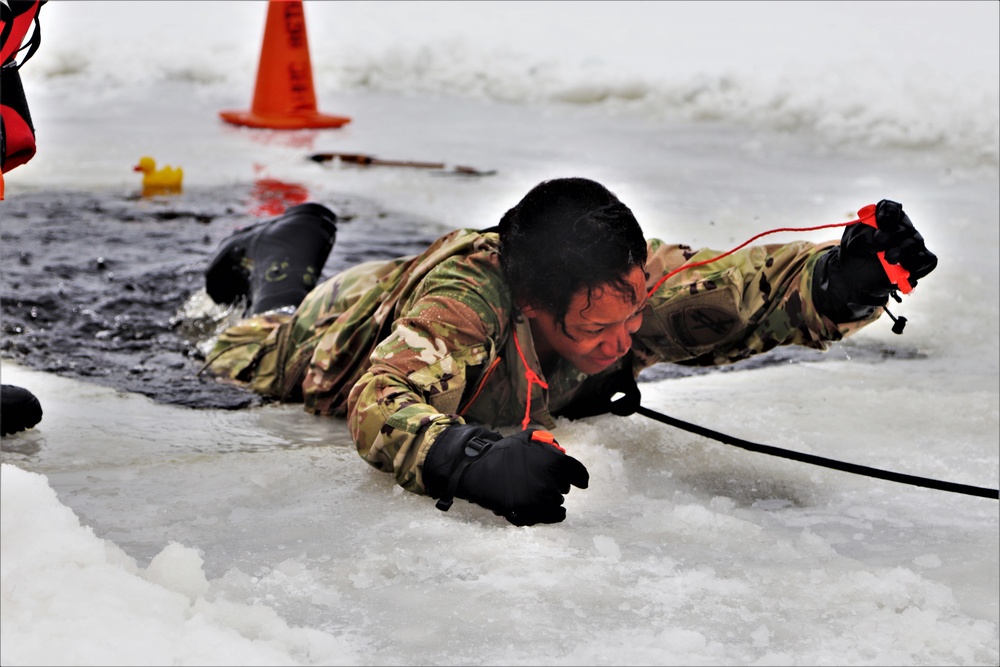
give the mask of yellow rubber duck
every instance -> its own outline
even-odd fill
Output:
[[[160,169],[156,169],[156,164],[154,158],[144,155],[134,167],[134,171],[143,173],[143,196],[150,196],[160,194],[167,194],[180,193],[182,188],[183,170],[179,167],[174,168],[168,165]]]

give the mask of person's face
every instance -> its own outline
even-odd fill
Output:
[[[539,308],[525,306],[521,310],[530,321],[537,355],[543,363],[554,355],[562,356],[581,372],[595,374],[605,369],[627,353],[632,344],[631,335],[640,329],[646,298],[645,273],[641,267],[634,267],[626,277],[637,298],[635,302],[611,288],[596,288],[589,295],[585,289],[578,292],[571,299],[565,319],[565,332],[553,315]]]

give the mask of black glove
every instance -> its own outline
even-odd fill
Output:
[[[507,438],[480,426],[456,425],[448,428],[438,437],[428,452],[423,469],[424,484],[430,496],[438,499],[437,507],[445,512],[449,509],[454,497],[462,498],[491,510],[517,526],[562,522],[566,516],[563,495],[569,492],[571,484],[580,488],[587,488],[590,476],[581,462],[566,454],[547,431],[528,429]]]
[[[640,406],[641,394],[632,371],[632,354],[630,350],[621,368],[608,373],[588,377],[579,389],[571,404],[553,414],[573,420],[609,413],[619,416],[627,416],[633,414]]]
[[[869,315],[874,308],[886,305],[889,296],[896,288],[890,281],[877,255],[882,250],[888,263],[900,265],[909,272],[909,283],[913,286],[937,266],[937,257],[927,250],[924,241],[898,203],[883,199],[877,204],[875,218],[879,229],[860,223],[848,226],[843,234],[840,246],[831,249],[821,257],[816,266],[812,294],[813,301],[819,311],[836,322],[854,321]]]

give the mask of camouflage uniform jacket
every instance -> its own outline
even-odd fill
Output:
[[[216,348],[218,357],[210,363],[217,373],[248,382],[259,392],[286,400],[303,399],[309,412],[346,416],[360,455],[377,469],[394,473],[397,483],[409,491],[425,493],[420,470],[429,448],[444,428],[470,420],[498,428],[520,425],[529,401],[532,424],[554,429],[553,414],[577,398],[587,376],[563,361],[543,372],[535,354],[529,322],[518,313],[499,264],[497,234],[460,229],[437,240],[420,256],[359,265],[326,281],[307,296],[293,316],[257,316],[223,334]],[[641,329],[633,336],[632,373],[660,362],[702,366],[728,364],[788,343],[823,349],[876,318],[838,325],[817,313],[811,301],[812,267],[830,244],[795,243],[749,247],[705,266],[682,271],[662,284],[646,303]],[[720,253],[648,240],[648,288],[673,269]],[[527,364],[547,387],[529,381],[517,345],[519,341]],[[599,375],[620,369],[621,361]],[[226,347],[234,351],[227,362]]]

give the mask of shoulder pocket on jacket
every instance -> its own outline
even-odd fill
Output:
[[[676,361],[698,356],[725,342],[742,331],[746,323],[740,308],[742,296],[738,269],[734,267],[709,279],[695,281],[660,293],[654,296],[638,336],[666,361]]]

